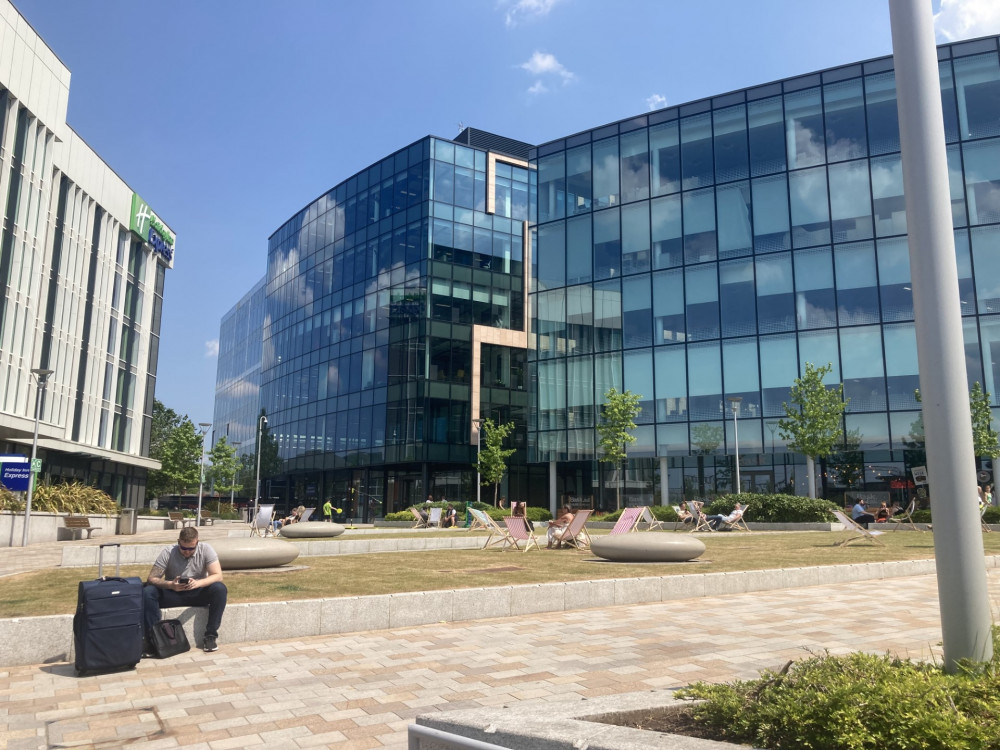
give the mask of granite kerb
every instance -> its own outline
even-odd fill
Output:
[[[221,643],[240,643],[355,632],[436,623],[443,621],[457,622],[630,604],[640,604],[741,593],[930,574],[935,572],[934,560],[914,560],[782,569],[608,579],[364,596],[336,597],[295,601],[229,604],[220,631]],[[0,667],[57,662],[72,659],[72,614],[0,619],[0,642],[6,645],[0,653]],[[181,619],[191,642],[200,645],[208,611],[203,608],[163,609],[163,617]],[[1000,556],[985,557],[986,568],[1000,568]]]

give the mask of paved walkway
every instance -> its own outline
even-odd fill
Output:
[[[926,657],[936,652],[941,638],[935,578],[922,576],[862,584],[847,584],[631,606],[333,636],[319,636],[288,643],[223,644],[216,653],[190,652],[166,661],[145,660],[132,672],[76,678],[68,664],[0,669],[0,745],[11,749],[52,747],[225,748],[406,748],[406,728],[416,714],[522,701],[590,697],[681,685],[700,679],[715,680],[754,676],[761,668],[776,668],[811,651],[891,650],[903,656]],[[1000,616],[1000,571],[989,572],[993,618]]]

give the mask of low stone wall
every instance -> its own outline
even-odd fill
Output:
[[[388,629],[443,622],[455,622],[622,605],[628,605],[789,588],[935,574],[934,559],[784,569],[582,581],[275,602],[234,604],[227,607],[220,632],[220,642],[230,643],[293,639],[311,636]],[[0,643],[6,644],[0,655],[0,667],[72,660],[72,615],[42,617],[0,619]],[[164,617],[179,617],[192,643],[200,643],[207,616],[207,609],[164,610]],[[1000,568],[1000,555],[985,558],[987,568]]]
[[[74,538],[73,533],[64,526],[63,520],[67,514],[32,511],[28,537],[29,544],[70,540]],[[0,547],[20,547],[22,542],[24,514],[4,511],[0,513]],[[99,515],[89,514],[90,525],[97,528],[91,534],[93,539],[118,535],[119,515]],[[173,524],[166,517],[154,516],[140,516],[136,519],[137,533],[157,531],[173,528]],[[77,532],[77,538],[86,538],[86,533]]]

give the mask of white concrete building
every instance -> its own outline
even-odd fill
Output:
[[[101,487],[126,507],[143,505],[147,470],[159,469],[159,463],[148,458],[165,271],[173,265],[175,236],[140,197],[66,123],[71,73],[8,0],[0,0],[0,319],[0,454],[30,454],[38,383],[31,370],[50,370],[41,404],[38,453],[43,462],[42,479],[81,481]]]

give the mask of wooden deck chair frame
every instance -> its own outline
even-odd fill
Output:
[[[872,531],[859,524],[849,517],[844,512],[835,510],[831,511],[835,517],[844,527],[850,534],[847,538],[838,543],[834,546],[846,546],[854,542],[867,539],[881,546],[885,545],[877,537],[887,532],[879,531]]]
[[[273,526],[272,528],[274,506],[272,503],[267,505],[259,505],[257,515],[251,523],[250,535],[253,536],[265,537],[273,535]]]
[[[989,504],[984,503],[980,511],[980,515],[981,525],[984,532],[989,533],[992,531],[989,526],[985,520],[985,513],[988,508],[991,507]]]
[[[652,512],[651,508],[647,506],[642,506],[642,511],[636,525],[637,530],[639,524],[646,523],[648,527],[644,530],[650,531],[654,529],[665,530],[665,525],[663,521],[658,520]]]
[[[415,520],[414,524],[411,528],[417,529],[422,528],[428,528],[428,522],[420,513],[416,508],[411,506],[409,509],[413,515]]]
[[[639,525],[645,523],[648,527],[644,530],[651,530],[654,528],[663,528],[663,523],[656,519],[648,506],[636,506],[623,509],[622,514],[619,518],[614,527],[610,530],[609,535],[617,535],[639,530]]]
[[[671,506],[677,514],[677,520],[675,520],[673,530],[676,531],[680,525],[683,525],[690,516],[687,510],[682,508],[680,505],[673,505]]]
[[[916,510],[916,499],[910,501],[910,502],[906,508],[896,515],[889,517],[888,521],[894,523],[908,525],[915,531],[924,531],[924,529],[919,529],[915,524],[912,517],[912,513]]]
[[[482,513],[482,511],[467,507],[466,511],[471,518],[471,522],[467,528],[470,532],[478,529],[486,530],[486,531],[490,530],[487,524],[482,520],[478,514]]]
[[[441,521],[443,509],[439,507],[431,507],[428,511],[428,518],[427,525],[439,528],[441,527]]]
[[[742,505],[740,516],[732,521],[723,521],[720,525],[720,530],[745,531],[751,533],[745,522],[745,514],[747,510],[747,505]]]
[[[503,526],[501,526],[489,516],[486,512],[473,509],[469,509],[484,528],[490,532],[482,548],[486,549],[492,546],[500,545],[502,548],[510,544],[517,546],[514,541],[510,536],[510,532]]]
[[[693,528],[691,529],[691,533],[702,531],[715,532],[709,523],[706,515],[703,511],[704,502],[698,501],[687,501],[688,506],[688,510],[691,515]]]
[[[506,544],[500,549],[505,550],[509,546],[524,552],[528,551],[533,547],[540,550],[537,539],[533,533],[533,529],[529,521],[524,516],[506,516],[502,519],[508,533],[509,544]],[[524,548],[520,549],[519,542],[524,542]]]
[[[562,544],[569,544],[573,546],[578,550],[583,551],[589,550],[591,545],[591,539],[589,534],[586,529],[586,523],[593,510],[587,509],[580,509],[575,512],[573,519],[560,536],[557,534],[556,539]]]

